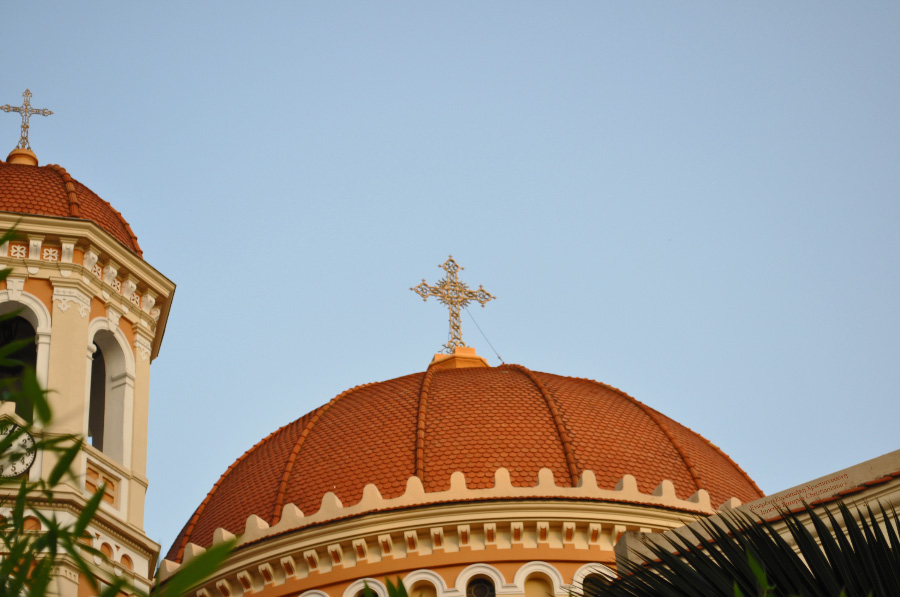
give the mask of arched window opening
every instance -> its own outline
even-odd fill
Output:
[[[411,597],[437,597],[437,589],[431,582],[425,581],[416,582],[409,593]]]
[[[22,317],[17,316],[7,318],[0,321],[0,345],[6,346],[14,342],[21,342],[26,344],[8,356],[8,360],[17,362],[6,366],[0,366],[0,401],[5,401],[17,397],[15,413],[30,423],[33,417],[33,406],[21,393],[23,388],[22,381],[23,373],[26,368],[34,371],[37,361],[37,346],[34,341],[36,333],[32,324]]]
[[[377,589],[375,584],[369,582],[361,589],[356,592],[354,597],[380,597],[380,593]]]
[[[93,337],[95,350],[90,363],[90,383],[88,395],[87,418],[87,434],[89,443],[95,448],[119,463],[124,463],[124,447],[126,428],[126,392],[129,382],[123,350],[113,333],[107,330],[100,330]]]
[[[544,574],[532,574],[527,577],[524,584],[524,591],[525,597],[547,597],[553,595],[552,583]]]
[[[112,546],[108,543],[105,542],[101,544],[100,552],[108,559],[112,559],[113,555],[113,550]]]
[[[127,555],[122,555],[120,562],[123,567],[129,571],[133,571],[134,565],[132,559]]]
[[[584,577],[582,582],[583,594],[588,597],[598,595],[600,595],[602,590],[606,587],[607,583],[601,575],[597,573],[591,573]]]
[[[493,582],[489,579],[485,577],[476,577],[468,582],[466,590],[466,597],[495,597],[495,588]]]
[[[28,516],[23,521],[23,530],[28,531],[39,531],[43,528],[40,520],[32,516]]]
[[[98,347],[93,356],[91,371],[91,377],[89,403],[88,438],[89,443],[98,450],[103,451],[104,429],[104,419],[106,411],[106,366],[102,349]]]

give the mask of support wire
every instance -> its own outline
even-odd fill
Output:
[[[465,308],[465,310],[469,315],[476,327],[482,335],[501,363],[505,364],[505,362],[496,350],[481,328],[480,327],[468,308]]]

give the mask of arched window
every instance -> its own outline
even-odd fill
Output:
[[[126,427],[128,423],[125,413],[128,409],[127,398],[130,382],[126,367],[126,359],[122,348],[112,332],[102,329],[97,331],[93,338],[94,350],[90,365],[90,379],[87,414],[87,437],[90,444],[117,462],[124,464]]]
[[[112,546],[108,543],[105,542],[101,544],[100,552],[108,559],[112,559],[113,555],[113,550]]]
[[[583,591],[581,592],[584,596],[589,597],[601,594],[601,591],[605,588],[608,583],[599,573],[591,573],[584,577],[582,584]]]
[[[409,592],[410,597],[437,597],[437,590],[434,584],[426,580],[422,580],[415,583]]]
[[[22,389],[22,373],[26,367],[35,370],[37,361],[37,347],[34,341],[36,333],[31,323],[22,317],[14,316],[0,320],[0,345],[5,346],[13,342],[26,341],[26,345],[22,347],[9,356],[9,360],[18,361],[17,365],[0,366],[0,400],[5,401],[18,394],[20,399],[16,404],[16,414],[30,422],[33,417],[33,405],[24,402],[20,393]]]
[[[134,565],[132,559],[127,554],[122,556],[120,562],[123,567],[129,571],[133,571]]]
[[[106,407],[106,370],[105,361],[102,349],[98,347],[94,353],[91,370],[91,377],[89,403],[88,436],[89,443],[98,450],[103,451],[104,428]]]
[[[379,581],[373,578],[363,578],[355,581],[348,586],[343,593],[343,597],[387,597],[387,591],[385,586]],[[368,586],[368,592],[365,590]],[[311,596],[313,592],[309,592]]]
[[[536,573],[528,576],[524,584],[524,593],[525,597],[547,597],[553,595],[553,590],[552,583],[546,575],[540,573]]]
[[[495,597],[495,588],[493,583],[489,578],[479,576],[472,579],[468,582],[466,589],[466,597]]]

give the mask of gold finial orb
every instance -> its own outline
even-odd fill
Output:
[[[442,279],[434,286],[429,286],[424,277],[420,284],[410,289],[422,297],[424,302],[429,297],[434,297],[449,308],[450,316],[450,339],[444,347],[446,353],[451,354],[458,348],[466,346],[462,340],[461,335],[460,309],[465,307],[472,301],[479,302],[483,308],[487,302],[496,298],[480,286],[477,290],[470,290],[467,284],[459,280],[457,274],[462,268],[451,256],[440,266],[446,273],[446,277]]]
[[[47,109],[36,109],[32,107],[30,102],[32,94],[28,88],[23,94],[24,101],[22,106],[14,107],[7,104],[0,107],[0,109],[7,113],[12,112],[19,113],[22,119],[20,140],[16,148],[10,154],[8,161],[11,163],[31,163],[31,165],[37,165],[37,158],[31,150],[30,144],[28,138],[29,122],[30,116],[37,114],[37,115],[48,116],[54,113]]]

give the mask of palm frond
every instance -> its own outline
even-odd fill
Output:
[[[625,561],[620,564],[619,578],[604,585],[580,588],[584,597],[658,595],[663,597],[742,595],[755,595],[811,597],[837,597],[900,596],[900,516],[895,508],[879,504],[877,509],[866,506],[853,512],[841,502],[835,508],[807,506],[799,511],[783,511],[777,519],[769,521],[741,512],[724,514],[666,534],[643,539],[651,561]]]

